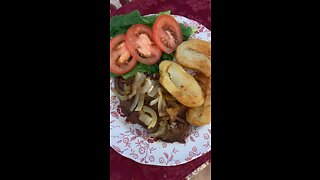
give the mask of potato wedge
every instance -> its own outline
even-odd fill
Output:
[[[197,126],[201,126],[207,124],[209,124],[211,121],[211,78],[209,77],[205,77],[205,75],[201,74],[197,74],[193,77],[199,82],[199,84],[203,91],[205,95],[205,100],[203,105],[199,107],[197,107],[189,108],[186,113],[186,120],[192,125]]]
[[[186,112],[186,120],[192,125],[197,126],[201,126],[207,124],[209,124],[211,121],[211,95],[208,95],[205,100],[205,102],[202,106],[198,107],[189,108]]]
[[[200,40],[196,39],[192,39],[192,40],[185,41],[178,46],[175,55],[175,57],[178,63],[184,67],[197,71],[202,73],[208,77],[211,76],[211,44],[205,41]]]
[[[172,61],[162,61],[159,66],[160,72],[160,82],[163,87],[174,97],[182,104],[188,107],[194,107],[201,106],[204,102],[204,95],[200,86],[196,80],[195,81],[194,77],[189,74],[178,64]]]

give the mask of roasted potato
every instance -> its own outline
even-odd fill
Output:
[[[189,108],[186,113],[186,120],[192,125],[197,126],[201,126],[207,124],[209,124],[211,121],[211,78],[209,77],[207,77],[202,74],[198,74],[194,76],[195,78],[199,83],[205,95],[205,100],[203,105],[199,107],[197,107]]]
[[[186,41],[185,41],[178,46],[175,55],[175,57],[178,63],[184,67],[200,72],[209,77],[211,76],[211,44],[205,41],[194,39]]]
[[[196,126],[201,126],[207,124],[209,124],[211,121],[211,105],[210,98],[211,100],[211,95],[209,95],[208,97],[207,95],[205,102],[202,106],[198,107],[189,108],[186,113],[186,119],[189,123],[190,124]]]
[[[188,107],[194,107],[201,106],[204,102],[204,95],[200,86],[196,80],[195,81],[194,77],[189,74],[178,64],[172,61],[162,61],[159,66],[160,72],[160,82],[163,87],[174,97],[182,104]]]

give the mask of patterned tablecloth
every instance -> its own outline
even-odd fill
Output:
[[[209,164],[211,157],[211,151],[204,155],[186,164],[168,167],[144,165],[122,156],[115,151],[110,146],[110,178],[113,180],[131,180],[150,179],[154,180],[167,179],[178,180],[187,178],[188,179]],[[211,0],[110,0],[110,16],[129,13],[134,10],[139,10],[142,15],[157,13],[162,11],[171,10],[171,14],[180,15],[196,21],[202,24],[211,30]]]

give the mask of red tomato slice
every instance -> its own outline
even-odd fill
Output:
[[[153,36],[156,44],[160,49],[168,54],[176,50],[177,46],[181,44],[183,40],[183,37],[181,29],[178,23],[172,16],[168,15],[160,15],[156,20],[154,24],[152,29],[153,31]]]
[[[145,25],[140,24],[136,24],[129,28],[126,34],[125,41],[126,45],[129,50],[131,55],[140,62],[144,64],[151,65],[156,63],[160,60],[162,53],[162,51],[155,45],[153,37],[151,28]]]
[[[134,68],[137,62],[136,59],[131,56],[129,51],[126,47],[125,42],[125,36],[124,34],[120,34],[110,40],[110,70],[112,73],[119,74],[124,74],[128,72]]]

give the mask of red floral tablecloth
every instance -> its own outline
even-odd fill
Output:
[[[133,180],[150,179],[155,180],[166,179],[179,180],[184,179],[202,165],[211,160],[211,151],[204,155],[188,163],[177,166],[166,167],[158,166],[153,166],[140,164],[130,159],[124,157],[119,154],[110,147],[110,176],[111,180]],[[110,16],[125,14],[138,9],[142,15],[157,13],[162,11],[171,10],[171,14],[180,15],[196,21],[202,24],[211,30],[211,0],[110,0]]]

